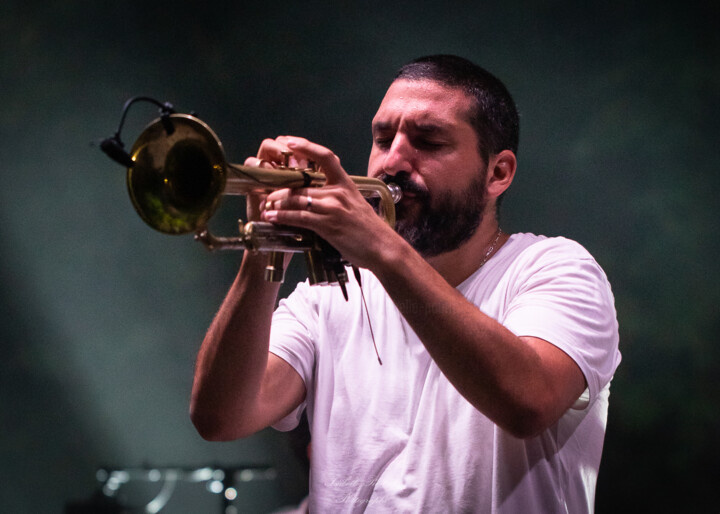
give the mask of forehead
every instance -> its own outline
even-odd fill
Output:
[[[373,120],[373,124],[395,124],[404,121],[423,124],[427,123],[448,125],[463,124],[469,124],[470,113],[474,100],[460,89],[445,86],[437,82],[429,80],[411,80],[401,79],[392,83],[385,95]]]

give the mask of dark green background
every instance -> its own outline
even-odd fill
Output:
[[[597,505],[600,512],[717,512],[720,447],[718,213],[720,145],[720,16],[717,2],[552,1],[312,3],[187,2],[3,1],[0,7],[0,317],[0,511],[16,513],[61,512],[65,500],[88,496],[95,486],[94,471],[102,463],[116,466],[269,463],[280,467],[280,480],[243,491],[246,510],[262,510],[296,500],[302,492],[302,475],[281,436],[269,430],[242,442],[218,444],[201,441],[186,416],[194,359],[200,341],[236,270],[241,254],[210,254],[189,238],[168,237],[150,230],[135,214],[126,195],[124,171],[89,144],[115,132],[122,103],[132,95],[147,94],[199,113],[221,137],[231,162],[241,162],[266,137],[287,133],[304,135],[334,149],[350,172],[364,174],[370,142],[369,122],[395,69],[407,60],[427,53],[459,53],[496,72],[514,94],[522,116],[520,168],[503,208],[504,229],[572,237],[586,246],[603,265],[613,285],[620,323],[623,360],[613,383],[606,447],[599,480]],[[129,145],[156,110],[138,105],[131,114],[123,136]],[[229,201],[215,223],[225,232],[242,213],[242,202]],[[170,512],[197,512],[189,500],[176,503]]]

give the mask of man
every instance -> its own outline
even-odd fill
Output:
[[[368,175],[397,183],[405,193],[398,207],[398,232],[391,230],[362,197],[330,150],[301,138],[286,136],[264,141],[256,158],[247,158],[246,165],[270,166],[289,150],[298,161],[314,160],[328,178],[323,188],[275,191],[249,207],[251,217],[315,230],[362,272],[362,287],[368,307],[365,312],[358,283],[349,282],[347,303],[338,289],[302,285],[272,314],[279,286],[263,281],[264,257],[246,253],[238,275],[209,330],[199,354],[191,408],[193,420],[202,436],[216,441],[244,437],[270,425],[284,430],[292,428],[305,408],[313,437],[310,512],[591,512],[606,422],[609,383],[619,362],[617,326],[612,294],[603,272],[581,245],[565,239],[501,232],[496,205],[513,180],[517,164],[518,116],[511,96],[495,77],[468,61],[454,56],[431,56],[406,65],[391,84],[373,120]]]

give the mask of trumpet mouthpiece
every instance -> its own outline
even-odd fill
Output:
[[[401,200],[403,195],[402,190],[399,186],[393,183],[389,183],[388,182],[387,187],[390,192],[393,202],[396,204]]]

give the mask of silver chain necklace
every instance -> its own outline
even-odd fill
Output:
[[[496,236],[494,240],[488,249],[482,261],[478,267],[478,269],[486,264],[486,263],[492,255],[496,248],[498,242],[502,233],[502,229],[498,228]]]

